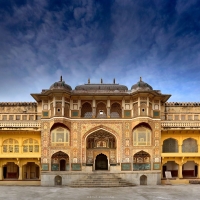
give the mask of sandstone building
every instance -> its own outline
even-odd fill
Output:
[[[159,90],[155,90],[141,79],[129,89],[123,85],[116,84],[114,79],[113,84],[104,84],[102,80],[100,84],[92,84],[89,79],[87,84],[76,86],[74,90],[60,78],[60,80],[38,94],[31,94],[36,102],[0,102],[0,184],[9,184],[9,180],[18,180],[17,184],[30,184],[53,185],[60,184],[69,185],[74,181],[81,179],[84,175],[99,172],[112,173],[134,184],[160,184],[165,175],[165,171],[171,171],[172,177],[183,179],[190,177],[200,178],[200,103],[180,103],[168,102],[171,95],[163,94]]]

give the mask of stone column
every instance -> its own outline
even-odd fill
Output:
[[[182,145],[179,145],[179,147],[178,152],[181,153],[182,153]]]
[[[182,164],[179,164],[178,172],[178,176],[179,180],[181,178],[183,178],[182,173]]]

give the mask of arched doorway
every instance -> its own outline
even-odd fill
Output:
[[[140,177],[140,185],[147,185],[147,176],[143,175],[141,176]]]
[[[100,154],[96,156],[95,165],[95,170],[108,170],[108,161],[107,156],[101,153],[102,154]]]

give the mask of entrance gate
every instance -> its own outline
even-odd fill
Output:
[[[108,161],[107,156],[103,154],[100,154],[96,156],[95,165],[95,170],[108,170]]]

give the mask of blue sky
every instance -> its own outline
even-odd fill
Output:
[[[101,77],[104,83],[112,83],[114,77],[117,83],[125,85],[129,88],[138,81],[140,77],[155,89],[172,96],[168,101],[191,102],[200,102],[200,1],[196,0],[101,0],[95,1],[83,0],[0,0],[0,101],[35,101],[29,93],[40,93],[42,89],[47,89],[62,76],[66,83],[74,89],[76,85],[87,83],[89,77],[92,83],[100,83]]]

